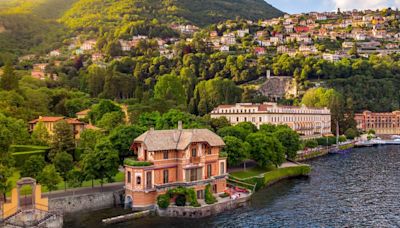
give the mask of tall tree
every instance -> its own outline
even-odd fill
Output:
[[[72,127],[64,120],[57,122],[54,127],[54,134],[52,140],[51,146],[51,150],[49,154],[50,159],[53,160],[57,154],[62,152],[66,152],[72,155],[74,154],[75,146],[74,133]]]
[[[45,156],[32,156],[27,160],[26,160],[22,168],[21,172],[21,176],[24,177],[28,177],[37,178],[37,177],[46,165],[46,163],[44,157]]]
[[[51,142],[50,135],[47,129],[43,123],[44,122],[39,121],[35,126],[32,133],[31,138],[32,138],[32,142],[36,145],[44,146],[48,146],[50,143]]]
[[[111,181],[114,176],[118,173],[119,159],[118,155],[118,151],[114,149],[111,143],[107,140],[103,140],[98,142],[96,146],[95,150],[89,150],[84,152],[83,157],[81,161],[84,174],[88,177],[92,179],[99,179],[102,187],[105,179]]]
[[[157,99],[161,99],[172,100],[176,101],[177,104],[180,105],[186,104],[186,100],[185,98],[186,96],[185,89],[183,86],[182,82],[178,76],[172,75],[165,75],[160,77],[159,78],[154,89],[154,97]]]
[[[16,74],[15,73],[13,68],[10,62],[7,62],[4,68],[3,74],[0,79],[0,88],[4,90],[14,90],[18,89],[18,86],[19,80]]]
[[[73,158],[69,153],[65,152],[59,152],[61,153],[57,153],[53,160],[53,163],[56,169],[60,174],[64,181],[64,188],[66,192],[67,183],[67,179],[68,173],[72,170],[74,166],[73,162]]]
[[[44,186],[51,192],[52,191],[57,190],[57,186],[62,180],[61,176],[59,174],[56,169],[54,165],[47,165],[38,176],[38,182],[42,184]]]
[[[132,126],[119,126],[114,129],[110,134],[108,138],[109,139],[111,143],[113,148],[119,152],[119,157],[120,163],[121,165],[125,157],[131,156],[134,154],[133,153],[130,149],[131,144],[134,139],[144,133],[145,129],[145,128],[134,125],[130,125]]]

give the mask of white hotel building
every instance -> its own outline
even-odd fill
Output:
[[[300,107],[292,106],[280,106],[275,103],[252,104],[250,103],[238,103],[234,105],[221,105],[214,109],[211,113],[212,118],[226,117],[230,123],[234,125],[241,122],[251,122],[259,128],[263,124],[272,124],[277,125],[286,124],[294,130],[298,132],[303,138],[316,138],[325,135],[331,134],[331,113],[329,109],[325,108],[308,108],[304,105]]]

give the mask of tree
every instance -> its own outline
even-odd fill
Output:
[[[43,123],[44,122],[39,121],[35,126],[31,135],[32,141],[34,145],[47,146],[51,143],[50,135],[47,129]]]
[[[46,165],[46,163],[44,158],[45,157],[36,155],[37,156],[32,156],[27,160],[25,162],[22,168],[21,172],[21,176],[24,177],[31,177],[36,179],[37,177]]]
[[[352,128],[350,128],[346,130],[345,133],[346,138],[351,139],[352,139],[356,138],[358,134],[357,132],[358,131]]]
[[[145,128],[137,126],[138,125],[132,125],[130,126],[119,126],[114,129],[110,134],[108,138],[113,147],[119,154],[119,158],[120,164],[122,164],[125,157],[131,156],[134,154],[133,153],[130,149],[131,144],[133,140],[145,132]]]
[[[53,165],[47,165],[38,176],[38,182],[45,186],[50,191],[52,191],[57,190],[57,186],[62,180],[61,176],[59,174],[56,170],[55,166]]]
[[[89,119],[91,120],[93,124],[96,124],[97,122],[98,121],[102,119],[102,118],[106,113],[118,111],[122,111],[120,107],[110,100],[101,100],[98,104],[94,105],[88,115],[89,115]]]
[[[274,133],[273,134],[282,144],[284,148],[285,152],[286,155],[288,159],[295,159],[297,155],[297,152],[300,148],[300,138],[297,132],[296,132],[289,128],[285,128],[287,129],[280,129]]]
[[[54,134],[52,140],[51,150],[49,154],[50,159],[53,160],[57,154],[62,152],[66,152],[72,155],[74,154],[75,147],[75,143],[73,130],[71,126],[64,120],[57,122],[54,126]]]
[[[118,173],[118,168],[119,162],[118,151],[114,149],[111,143],[107,140],[103,140],[98,142],[96,146],[95,150],[89,150],[84,153],[81,161],[82,165],[82,169],[85,176],[92,179],[99,179],[102,187],[105,179],[111,181],[114,176]]]
[[[285,159],[284,148],[282,145],[275,137],[257,132],[259,133],[253,133],[248,136],[246,140],[250,145],[251,151],[250,150],[251,156],[260,166],[265,168],[272,164],[278,166],[282,164]]]
[[[73,188],[81,187],[84,180],[84,177],[82,171],[76,168],[75,168],[70,171],[69,171],[67,175],[68,185],[69,186]]]
[[[74,165],[73,162],[73,158],[69,153],[65,152],[60,152],[56,154],[53,160],[53,163],[56,169],[60,174],[64,181],[64,188],[66,192],[66,188],[68,173],[73,169]]]
[[[157,99],[174,100],[179,105],[185,105],[186,103],[186,94],[182,82],[178,76],[170,74],[171,75],[166,75],[159,77],[159,78],[154,88],[154,97]]]
[[[5,66],[3,71],[3,75],[1,77],[0,84],[0,88],[4,90],[17,90],[18,88],[19,79],[18,78],[15,73],[13,68],[10,62],[7,62]]]
[[[6,193],[10,191],[12,188],[12,184],[10,180],[13,174],[12,169],[9,165],[4,164],[4,162],[0,162],[0,194],[2,194],[3,198],[3,202],[5,202],[6,198]],[[2,153],[1,156],[4,156]],[[2,158],[1,160],[3,160]]]
[[[225,152],[228,154],[228,164],[231,166],[235,166],[240,164],[246,160],[249,156],[249,145],[241,140],[233,136],[227,136],[223,138],[226,145],[223,150]]]
[[[118,126],[124,122],[124,113],[121,111],[114,111],[116,112],[112,112],[104,114],[102,118],[97,122],[97,126],[103,129],[107,132],[109,132],[114,128]]]

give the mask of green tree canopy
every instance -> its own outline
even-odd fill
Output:
[[[185,88],[184,88],[181,80],[178,76],[170,74],[159,77],[157,82],[154,88],[154,97],[157,99],[161,99],[172,100],[176,101],[178,105],[182,104],[182,105],[186,104],[186,98]]]
[[[57,190],[57,186],[62,180],[61,176],[59,174],[56,169],[54,165],[48,165],[46,166],[45,166],[41,173],[38,176],[38,182],[42,184],[43,186],[47,187],[48,190],[51,191]]]
[[[267,167],[270,165],[280,166],[285,160],[284,148],[281,143],[275,137],[257,132],[259,133],[253,133],[248,136],[246,140],[251,146],[251,157],[262,167]]]
[[[52,138],[51,149],[50,153],[49,154],[50,159],[53,160],[57,154],[62,152],[66,152],[72,155],[74,154],[75,146],[74,132],[73,131],[72,126],[68,124],[65,120],[62,120],[57,122],[54,126],[54,134]]]

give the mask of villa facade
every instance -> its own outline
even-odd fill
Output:
[[[45,116],[41,116],[37,119],[33,120],[29,122],[29,131],[32,132],[37,124],[40,122],[44,124],[50,135],[53,135],[54,133],[55,124],[60,121],[66,121],[72,128],[74,135],[75,140],[80,138],[80,133],[85,129],[89,128],[93,128],[93,126],[80,121],[78,119],[74,118],[58,117]]]
[[[304,138],[316,138],[325,135],[331,134],[331,113],[329,109],[325,108],[308,108],[304,105],[300,107],[292,106],[280,106],[275,103],[264,103],[260,104],[244,103],[238,103],[233,105],[220,105],[211,112],[211,118],[226,117],[230,123],[234,125],[243,122],[251,122],[258,128],[263,124],[287,125],[300,134]]]
[[[155,130],[151,129],[135,139],[131,147],[137,157],[137,165],[134,165],[125,163],[125,189],[126,203],[131,205],[134,208],[152,207],[156,204],[157,196],[164,193],[170,189],[180,186],[194,188],[198,199],[204,199],[205,187],[210,184],[214,193],[223,193],[226,188],[227,168],[226,158],[220,158],[220,149],[225,145],[223,141],[219,136],[207,129],[182,129],[182,124],[180,123],[178,129],[170,130]]]
[[[396,134],[396,135],[400,134],[400,111],[389,112],[385,113],[376,113],[369,111],[365,111],[362,113],[356,113],[354,118],[357,124],[357,129],[361,130],[366,132],[370,130],[374,130],[376,134]]]

